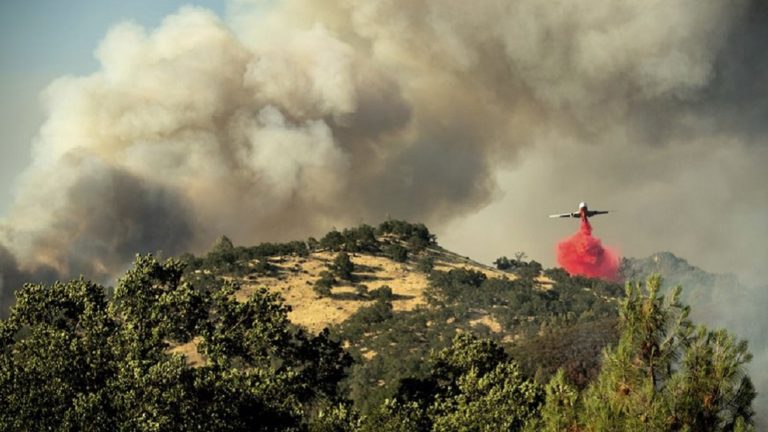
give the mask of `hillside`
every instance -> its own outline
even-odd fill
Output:
[[[643,280],[653,274],[659,274],[663,279],[662,288],[667,291],[676,286],[685,287],[680,298],[687,304],[693,307],[693,316],[712,325],[725,326],[744,335],[760,335],[749,330],[752,324],[747,325],[733,314],[736,309],[740,315],[747,314],[758,318],[763,312],[753,311],[758,305],[765,304],[765,290],[744,285],[734,274],[718,274],[709,272],[689,263],[688,261],[669,252],[659,252],[644,258],[624,258],[622,264],[622,276],[628,280]],[[758,337],[751,337],[753,343],[761,345]]]
[[[11,401],[0,408],[0,430],[199,430],[328,431],[349,432],[487,430],[541,431],[584,430],[725,431],[750,430],[755,389],[743,366],[751,359],[746,343],[723,331],[694,326],[675,294],[659,297],[660,279],[652,276],[643,288],[572,276],[559,269],[543,269],[538,262],[500,257],[494,269],[443,249],[424,225],[389,220],[375,228],[367,225],[327,233],[323,238],[243,247],[223,236],[204,257],[186,256],[161,261],[153,256],[140,256],[112,290],[82,279],[50,285],[29,284],[20,289],[8,320],[0,320],[0,400]]]
[[[573,382],[583,386],[597,373],[600,349],[616,339],[615,325],[617,300],[624,292],[620,285],[594,279],[571,277],[560,269],[542,270],[540,264],[501,257],[496,269],[441,247],[426,226],[399,221],[388,221],[375,228],[366,225],[329,233],[319,239],[236,248],[227,237],[219,240],[205,257],[185,256],[188,278],[200,286],[221,279],[238,284],[237,298],[243,302],[262,286],[280,295],[291,308],[288,316],[294,324],[315,334],[328,326],[333,337],[341,341],[356,360],[346,383],[358,407],[364,410],[393,395],[402,378],[425,374],[425,360],[432,352],[446,347],[454,335],[465,332],[492,338],[512,352],[527,372],[540,375],[543,380],[560,367],[564,367]],[[185,353],[192,364],[204,363],[193,342],[175,348],[174,352]],[[339,277],[335,262],[340,255],[348,256],[351,267],[350,275]]]
[[[644,258],[624,258],[622,265],[622,274],[624,278],[633,280],[644,279],[653,274],[660,274],[664,279],[663,284],[666,288],[679,285],[687,287],[689,292],[696,292],[700,295],[705,292],[728,287],[736,287],[741,285],[735,275],[729,274],[717,274],[708,272],[691,264],[683,258],[677,256],[670,252],[659,252]],[[684,298],[688,294],[684,293]]]
[[[363,307],[372,305],[376,300],[358,294],[359,287],[365,286],[368,291],[379,289],[384,286],[390,287],[393,295],[391,301],[394,312],[410,311],[420,306],[426,306],[425,289],[429,283],[427,274],[418,271],[414,262],[398,262],[381,254],[361,252],[353,253],[349,256],[355,268],[353,281],[341,280],[333,287],[331,296],[326,297],[318,295],[313,289],[313,285],[332,264],[336,252],[320,250],[301,257],[294,255],[262,258],[274,270],[270,275],[249,274],[242,277],[232,277],[242,286],[237,295],[241,298],[247,298],[258,288],[265,287],[280,294],[292,309],[289,315],[292,322],[314,332],[319,331],[326,327],[342,323]],[[434,258],[434,270],[447,271],[453,269],[462,269],[481,272],[490,278],[515,278],[511,275],[438,248],[428,248],[421,252],[421,258],[430,257]],[[254,267],[259,264],[259,259],[248,263]]]

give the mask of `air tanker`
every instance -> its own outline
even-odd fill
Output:
[[[588,206],[586,202],[580,202],[578,211],[570,213],[556,214],[548,216],[551,218],[579,218],[586,221],[590,217],[602,214],[606,214],[610,211],[593,210],[589,210]]]

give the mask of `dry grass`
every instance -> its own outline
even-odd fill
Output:
[[[189,365],[195,367],[203,366],[206,362],[205,357],[199,352],[197,348],[202,339],[201,337],[195,337],[194,339],[187,343],[175,346],[169,350],[170,353],[175,354],[181,354],[185,356]]]
[[[320,297],[313,289],[313,285],[320,277],[320,272],[327,271],[336,254],[329,252],[316,252],[307,257],[290,256],[271,258],[270,263],[278,270],[274,276],[260,276],[254,275],[238,280],[242,288],[235,294],[238,301],[245,301],[261,286],[278,293],[293,310],[287,315],[291,321],[313,333],[317,333],[327,326],[343,322],[363,307],[374,303],[357,295],[356,284],[365,284],[369,292],[386,285],[390,287],[394,295],[392,302],[394,311],[407,311],[427,304],[424,293],[428,285],[427,275],[416,270],[412,260],[408,263],[398,263],[384,256],[369,254],[349,254],[355,266],[355,283],[343,281],[333,287],[331,297]],[[425,252],[435,259],[435,269],[445,271],[460,268],[483,272],[488,278],[501,278],[516,279],[514,275],[480,263],[441,248],[430,248]],[[205,359],[197,350],[199,337],[192,341],[172,348],[169,352],[185,354],[190,365],[197,366],[205,364]],[[497,334],[504,329],[490,314],[480,314],[471,321],[472,325],[484,325]],[[541,289],[548,289],[553,281],[541,276],[537,280]],[[373,351],[364,353],[364,357],[369,360],[377,354]]]
[[[259,277],[258,279],[241,281],[242,288],[236,295],[239,300],[245,300],[259,287],[265,287],[272,291],[280,293],[292,310],[288,315],[291,321],[306,328],[312,332],[317,332],[330,325],[343,322],[363,306],[370,305],[372,301],[359,298],[356,294],[355,284],[365,284],[370,292],[385,285],[390,287],[395,297],[392,302],[394,311],[407,311],[426,304],[424,291],[428,284],[427,276],[423,273],[416,271],[413,263],[399,263],[383,256],[368,254],[349,254],[355,266],[356,283],[341,281],[339,285],[332,288],[332,297],[321,297],[313,291],[313,285],[319,278],[321,272],[326,271],[336,254],[329,252],[316,252],[305,258],[299,257],[283,257],[270,260],[270,263],[279,269],[278,275],[274,277]],[[499,277],[515,278],[509,274],[441,249],[429,249],[427,253],[435,257],[435,269],[446,271],[455,268],[464,268],[482,272],[489,277]]]
[[[242,283],[242,288],[236,295],[239,300],[245,300],[259,287],[265,287],[280,294],[292,309],[288,318],[296,324],[303,326],[312,332],[317,332],[330,325],[343,322],[360,308],[373,302],[357,297],[355,284],[365,284],[370,292],[386,284],[391,288],[395,298],[392,302],[394,311],[410,310],[426,303],[422,293],[427,284],[426,275],[413,271],[408,265],[394,262],[385,257],[359,254],[352,254],[350,258],[356,267],[355,275],[357,283],[342,281],[332,289],[332,297],[321,297],[313,291],[313,285],[319,278],[321,272],[326,271],[335,254],[326,252],[317,252],[306,258],[288,257],[270,260],[279,270],[277,277],[260,277],[255,281],[246,281]]]

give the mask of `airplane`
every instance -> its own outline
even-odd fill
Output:
[[[579,209],[577,212],[560,214],[555,214],[548,216],[551,218],[580,218],[584,220],[596,215],[605,214],[609,213],[609,211],[589,210],[586,202],[581,202],[579,205]]]

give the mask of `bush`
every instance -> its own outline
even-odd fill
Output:
[[[353,276],[354,266],[349,256],[346,252],[340,252],[335,258],[333,263],[330,267],[334,274],[336,276],[344,280],[352,280]]]
[[[391,288],[387,285],[383,285],[375,290],[370,291],[368,295],[371,299],[386,300],[391,300],[394,296]]]
[[[391,235],[402,241],[407,241],[410,245],[416,249],[420,249],[426,246],[436,244],[436,236],[430,233],[427,227],[422,224],[412,224],[404,221],[396,220],[389,220],[380,224],[377,231],[380,235]]]
[[[512,261],[507,257],[504,256],[497,258],[493,263],[496,267],[498,270],[502,270],[503,271],[511,269],[513,265]]]
[[[398,244],[392,244],[387,247],[386,253],[390,259],[394,261],[403,263],[407,261],[408,257],[408,250],[404,247]]]
[[[266,259],[260,259],[253,267],[253,271],[258,274],[263,275],[272,275],[276,272],[276,268]]]
[[[321,248],[328,249],[332,251],[337,251],[341,250],[345,242],[345,238],[342,234],[335,230],[329,232],[320,240],[319,244]]]
[[[417,271],[428,274],[431,273],[434,268],[435,259],[431,256],[428,255],[421,258],[417,261],[416,268]]]
[[[364,298],[368,296],[368,286],[364,284],[359,284],[355,286],[356,295],[361,298]]]
[[[313,289],[318,295],[327,297],[331,295],[331,290],[336,281],[332,274],[329,272],[325,271],[320,273],[320,278],[314,283]]]

